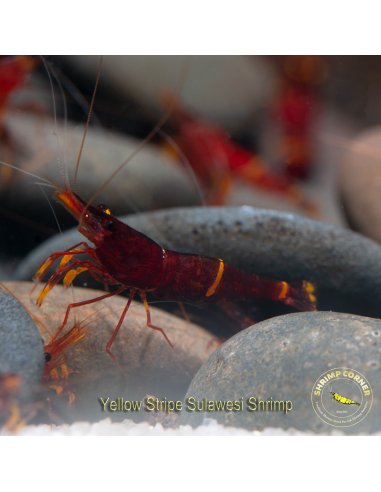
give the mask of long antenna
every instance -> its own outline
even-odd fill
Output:
[[[100,79],[101,69],[103,61],[103,56],[101,56],[99,60],[97,74],[94,88],[88,114],[86,123],[78,155],[76,163],[74,178],[73,185],[76,183],[78,174],[80,161],[84,146],[91,118],[95,101],[95,98]]]
[[[51,73],[51,69],[49,68],[48,64],[45,59],[44,56],[40,56],[44,67],[47,74],[50,86],[52,98],[53,110],[54,131],[55,139],[56,137],[58,155],[57,158],[58,166],[61,167],[60,157],[61,151],[61,144],[59,136],[58,128],[57,113],[57,106],[54,85]],[[63,166],[63,172],[65,187],[68,188],[68,180],[67,169],[64,161]]]
[[[54,78],[59,90],[61,97],[63,105],[63,120],[64,124],[63,135],[63,140],[62,151],[64,171],[65,181],[65,187],[69,186],[68,169],[67,161],[66,156],[66,146],[65,144],[67,140],[67,129],[68,115],[67,102],[64,90],[60,80],[55,71],[53,67],[50,67],[51,74]],[[56,122],[57,131],[58,133],[57,117]]]
[[[90,199],[87,204],[87,206],[91,204],[94,200],[107,186],[112,180],[133,158],[160,130],[169,118],[174,110],[176,103],[176,98],[172,98],[174,99],[168,104],[168,108],[159,120],[154,127],[142,141],[138,145],[135,149],[117,168],[100,186]],[[180,77],[177,92],[178,96],[179,95],[184,85],[186,79],[186,75],[189,67],[189,56],[186,61],[183,65]]]
[[[63,87],[71,96],[86,116],[87,116],[89,108],[89,103],[81,92],[71,80],[63,71],[56,67],[55,68],[55,74],[58,80]],[[93,111],[92,116],[92,124],[101,127],[101,123],[95,113]]]
[[[51,187],[56,189],[58,188],[56,184],[52,181],[37,175],[31,172],[27,171],[12,164],[0,160],[0,165],[11,169],[31,177],[37,178],[39,180],[43,181],[45,184],[45,186],[51,186]]]

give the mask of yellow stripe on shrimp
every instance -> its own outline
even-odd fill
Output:
[[[219,266],[217,274],[212,284],[208,289],[206,294],[206,298],[211,296],[215,293],[217,288],[221,281],[223,275],[224,269],[224,261],[221,259],[219,259]]]

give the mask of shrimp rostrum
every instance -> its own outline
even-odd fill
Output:
[[[145,235],[122,222],[112,215],[109,209],[103,205],[95,206],[86,203],[71,190],[60,190],[55,193],[58,199],[79,222],[79,230],[94,246],[82,242],[65,251],[53,253],[41,266],[35,276],[35,280],[41,280],[49,267],[56,261],[60,260],[57,269],[50,277],[38,296],[37,304],[41,305],[46,295],[62,279],[65,286],[69,286],[78,275],[86,270],[96,280],[113,287],[113,291],[86,301],[70,304],[67,308],[63,322],[56,335],[57,337],[66,324],[72,308],[95,302],[129,290],[129,297],[118,323],[106,347],[106,351],[112,356],[111,348],[134,296],[139,295],[144,303],[147,319],[147,326],[162,333],[170,345],[172,345],[162,328],[156,326],[152,323],[147,298],[148,293],[154,294],[156,298],[181,302],[190,302],[247,301],[259,299],[277,301],[297,309],[309,311],[316,309],[315,285],[305,280],[293,283],[278,281],[250,274],[228,265],[223,259],[181,253],[165,249]],[[88,259],[79,259],[78,255],[88,254]]]

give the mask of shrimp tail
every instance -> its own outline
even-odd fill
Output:
[[[301,311],[312,311],[316,310],[316,291],[315,286],[313,283],[306,281],[301,281],[297,282],[289,283],[289,288],[283,302]]]

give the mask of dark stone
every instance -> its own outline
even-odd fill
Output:
[[[342,161],[339,185],[342,198],[348,216],[353,227],[372,239],[381,242],[381,216],[380,211],[381,203],[380,198],[381,194],[381,181],[379,177],[381,170],[381,147],[380,143],[381,131],[381,127],[377,126],[368,129],[353,138]]]
[[[376,317],[381,316],[381,248],[377,243],[349,230],[290,214],[245,207],[188,208],[139,214],[123,218],[128,224],[151,237],[165,247],[186,253],[193,253],[222,258],[230,264],[249,272],[277,279],[290,281],[303,279],[315,282],[318,289],[318,310],[332,310]],[[30,279],[47,256],[54,251],[65,249],[84,239],[79,233],[71,230],[48,241],[31,253],[19,266],[15,275],[17,279]]]
[[[193,379],[185,398],[193,397],[200,401],[204,398],[211,400],[245,400],[251,396],[264,400],[292,401],[293,409],[287,413],[283,412],[248,411],[245,403],[243,411],[231,412],[182,412],[181,422],[199,425],[206,418],[213,418],[223,425],[259,430],[269,427],[286,429],[295,428],[299,430],[325,434],[331,433],[335,428],[323,422],[315,413],[311,403],[311,393],[315,382],[321,374],[330,369],[344,367],[360,372],[369,381],[373,394],[373,403],[369,414],[355,426],[336,429],[348,434],[365,434],[379,432],[381,427],[381,321],[374,319],[339,313],[316,312],[312,313],[299,313],[273,318],[246,329],[226,342],[210,356]],[[337,383],[331,390],[336,391]]]
[[[0,375],[5,376],[9,374],[19,375],[21,379],[21,386],[17,395],[22,401],[30,400],[39,389],[44,365],[43,343],[38,330],[32,318],[18,301],[1,287],[0,290]]]

